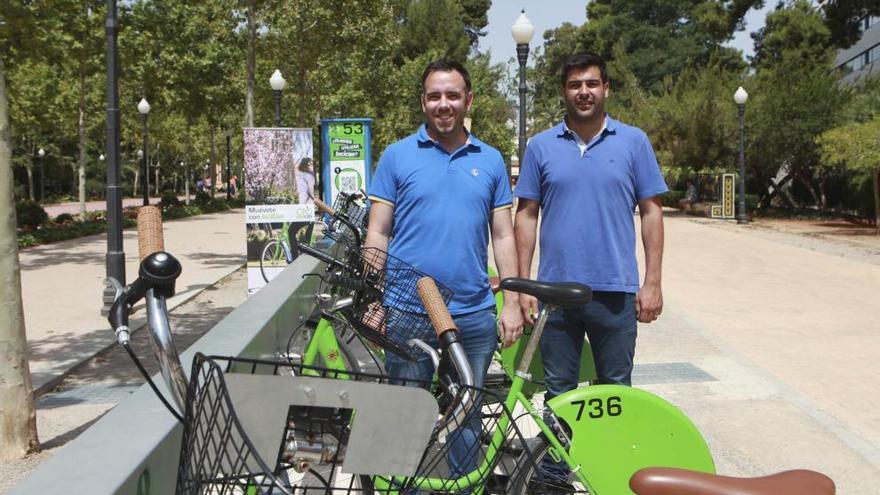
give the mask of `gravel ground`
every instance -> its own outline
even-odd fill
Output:
[[[813,221],[766,219],[756,219],[745,225],[738,225],[735,220],[718,220],[703,218],[682,216],[667,213],[667,216],[674,216],[712,227],[731,230],[762,238],[784,243],[810,250],[843,257],[848,259],[880,265],[880,235],[875,235],[875,230],[873,226],[853,224],[842,220],[819,220]]]
[[[38,433],[43,451],[18,461],[0,464],[0,493],[4,493],[23,479],[44,460],[52,456],[61,447],[75,438],[145,382],[122,347],[113,346],[93,358],[68,375],[58,387],[38,398],[37,407]],[[182,352],[246,299],[246,270],[242,268],[198,294],[195,298],[173,310],[170,319],[177,347]],[[132,335],[132,346],[150,373],[155,373],[159,370],[152,356],[147,332],[141,329]],[[107,338],[109,344],[114,339],[108,327]]]

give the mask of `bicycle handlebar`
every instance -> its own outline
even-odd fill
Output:
[[[316,198],[314,201],[315,206],[321,211],[331,216],[337,216],[337,211],[333,208],[325,203],[321,200]]]
[[[433,326],[439,338],[447,332],[452,331],[458,332],[458,330],[434,281],[429,277],[423,277],[416,284],[417,290]]]
[[[455,402],[450,412],[441,419],[435,429],[440,438],[450,434],[463,425],[467,414],[475,405],[473,390],[475,385],[473,372],[463,347],[458,338],[458,330],[433,279],[429,277],[422,277],[417,283],[417,290],[437,335],[442,348],[449,358],[458,374],[460,385],[464,385],[455,396]]]
[[[137,220],[139,251],[139,260],[142,261],[149,255],[160,251],[164,251],[164,243],[162,226],[161,211],[158,207],[152,206],[144,206],[138,210],[137,216]]]

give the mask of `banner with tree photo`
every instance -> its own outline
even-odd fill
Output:
[[[298,253],[295,247],[297,240],[307,242],[311,240],[315,215],[314,206],[315,182],[313,155],[312,130],[307,128],[245,128],[244,133],[244,170],[245,174],[248,293],[252,294],[264,286],[292,262]]]

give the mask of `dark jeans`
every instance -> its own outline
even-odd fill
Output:
[[[475,387],[482,389],[486,374],[498,342],[494,306],[493,307],[471,313],[453,316],[453,320],[459,329],[459,338],[463,346],[474,375]],[[451,445],[448,458],[450,468],[450,477],[454,478],[468,473],[476,469],[477,455],[479,451],[479,438],[481,429],[479,407],[466,417],[464,425],[451,434],[447,440]],[[385,366],[390,379],[430,381],[435,370],[429,355],[416,349],[417,362],[411,362],[399,357],[393,353],[387,353]],[[435,348],[440,345],[432,328],[425,332],[419,338]],[[388,321],[391,325],[395,318],[389,314]],[[387,332],[392,333],[394,328],[389,328]]]
[[[580,308],[559,309],[551,313],[540,342],[540,347],[544,363],[546,390],[545,401],[577,388],[581,353],[585,336],[591,344],[599,384],[631,385],[631,379],[637,332],[637,324],[635,304],[635,294],[618,292],[594,292],[592,302]],[[564,464],[552,463],[547,456],[543,464],[543,471],[549,475],[566,477],[568,471]]]

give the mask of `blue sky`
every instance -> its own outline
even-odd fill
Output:
[[[503,62],[515,56],[515,46],[510,33],[510,27],[523,9],[535,27],[535,33],[531,45],[533,50],[542,44],[542,36],[544,31],[558,26],[567,21],[579,26],[586,21],[586,1],[580,0],[494,0],[488,14],[489,22],[487,28],[487,35],[480,40],[480,50],[491,49],[492,61],[496,63]],[[737,33],[730,45],[744,51],[746,55],[753,55],[752,42],[748,34],[758,29],[763,25],[766,14],[772,9],[776,2],[768,0],[761,11],[751,11],[746,15],[747,26],[745,31]]]

